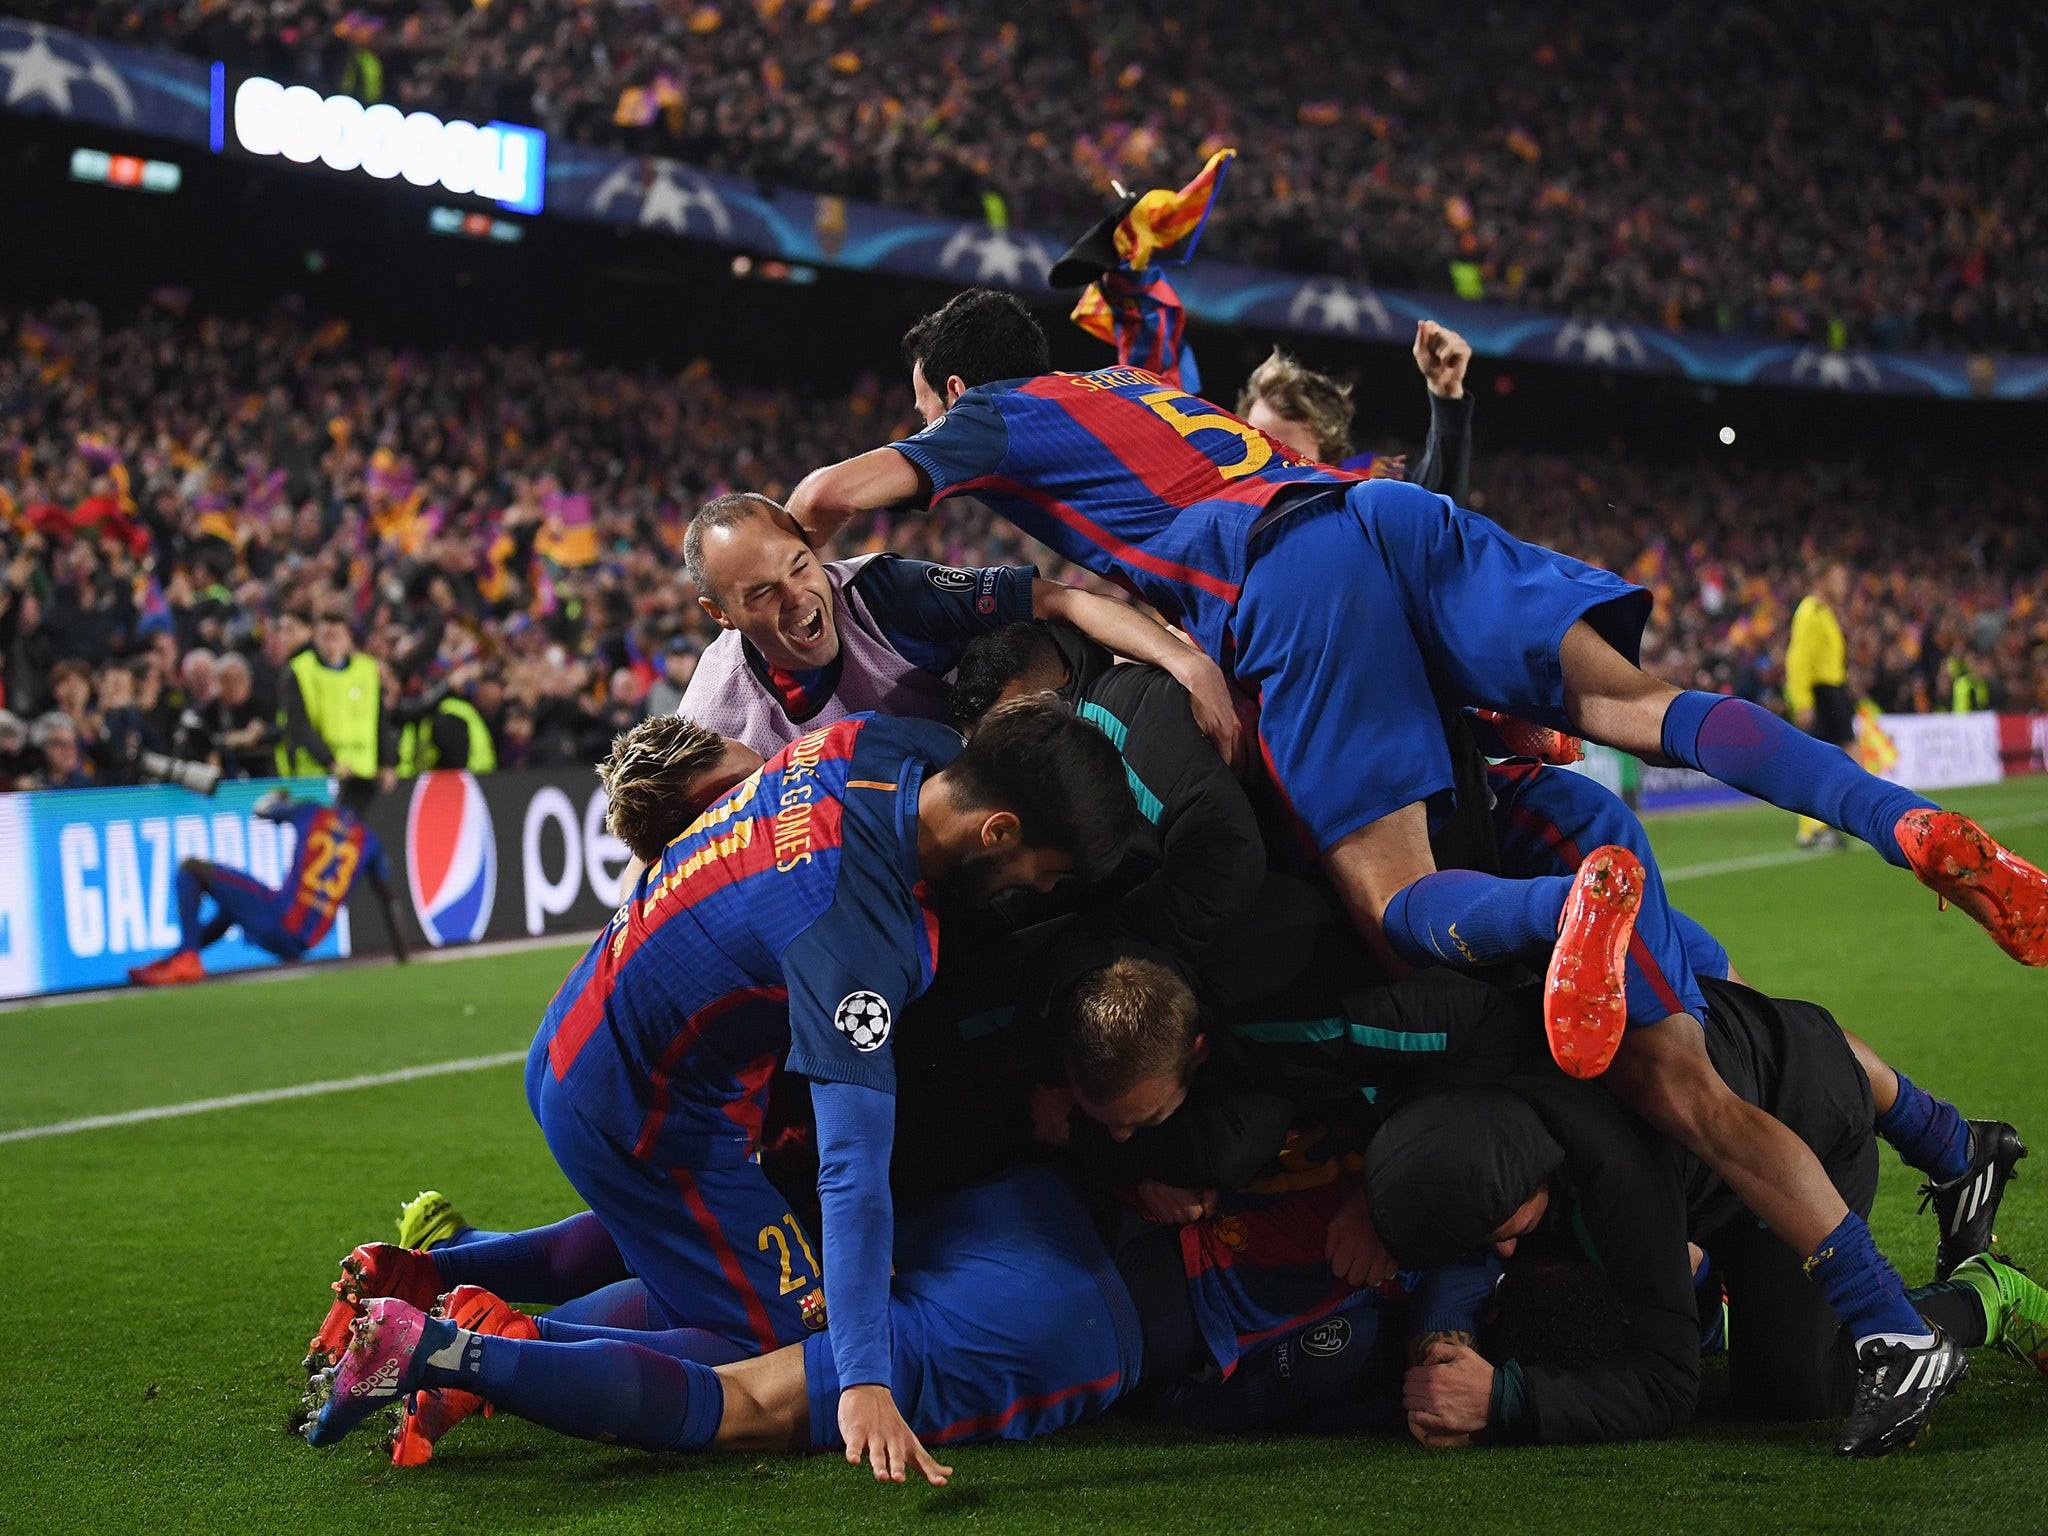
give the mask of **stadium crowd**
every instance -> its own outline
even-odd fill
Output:
[[[457,696],[481,718],[499,768],[597,761],[614,734],[648,713],[672,712],[713,629],[680,572],[682,529],[699,502],[733,488],[784,495],[808,469],[915,426],[901,381],[870,379],[833,401],[727,386],[701,361],[670,377],[521,348],[409,353],[358,344],[344,327],[279,312],[263,324],[187,315],[168,293],[120,326],[83,304],[0,314],[0,777],[10,788],[132,781],[139,749],[217,762],[233,775],[275,772],[280,672],[322,615],[341,615],[382,670],[388,713],[403,723]],[[1845,618],[1854,686],[1890,710],[1948,708],[1957,667],[1988,680],[1996,708],[2048,710],[2048,514],[2038,489],[1904,468],[1817,464],[1790,471],[1480,452],[1472,502],[1520,535],[1582,555],[1653,586],[1659,599],[1645,661],[1678,683],[1781,705],[1783,639],[1814,558],[1839,554],[1854,563],[1857,590]],[[956,566],[1035,562],[1063,581],[1083,579],[975,503],[952,501],[941,518],[871,522],[858,542]],[[1366,424],[1378,447],[1406,447]]]
[[[536,122],[569,139],[661,154],[783,185],[1057,231],[1100,210],[1108,180],[1171,184],[1214,144],[1238,144],[1258,196],[1233,196],[1210,233],[1209,255],[1663,326],[1782,336],[1826,345],[2037,351],[2048,345],[2048,242],[2042,239],[2038,124],[2048,41],[2041,12],[1974,2],[1929,9],[1906,0],[1821,0],[1795,8],[1716,7],[1697,0],[1647,10],[1608,0],[1570,7],[1404,6],[1357,13],[1288,0],[1247,28],[1241,9],[1206,0],[1143,8],[1074,0],[1059,8],[903,0],[418,0],[371,9],[343,0],[21,0],[21,13],[123,42],[157,43],[412,108]]]

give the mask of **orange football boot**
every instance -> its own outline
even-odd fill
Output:
[[[361,1244],[340,1262],[340,1277],[330,1287],[337,1296],[318,1332],[313,1336],[303,1366],[310,1373],[317,1373],[338,1362],[347,1347],[352,1323],[361,1315],[363,1301],[378,1297],[396,1297],[425,1312],[433,1308],[444,1284],[428,1253],[384,1243]]]
[[[1553,1058],[1568,1075],[1582,1079],[1596,1078],[1610,1066],[1627,1026],[1626,968],[1629,946],[1644,893],[1645,871],[1641,861],[1625,847],[1611,845],[1595,849],[1580,865],[1567,898],[1545,984],[1544,1007],[1546,1034]]]
[[[207,975],[198,952],[189,950],[180,950],[155,962],[128,970],[128,975],[132,983],[144,986],[180,985],[203,981]]]
[[[1548,765],[1565,766],[1582,761],[1585,756],[1583,740],[1558,729],[1543,726],[1512,716],[1489,710],[1474,710],[1474,715],[1492,727],[1511,756],[1532,758]]]
[[[391,1459],[394,1466],[420,1466],[431,1460],[437,1441],[454,1426],[481,1409],[488,1417],[491,1406],[475,1393],[453,1388],[423,1389],[408,1399],[402,1422],[391,1441]],[[442,1298],[437,1312],[468,1332],[535,1340],[541,1335],[533,1318],[480,1287],[464,1284]]]
[[[2048,967],[2048,874],[2001,846],[1973,821],[1953,811],[1930,809],[1907,812],[1895,825],[1894,833],[1913,873],[1946,904],[1952,903],[1976,920],[2002,949],[2021,964]]]

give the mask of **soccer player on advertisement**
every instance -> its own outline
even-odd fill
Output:
[[[299,959],[324,939],[358,879],[367,881],[381,908],[398,962],[408,960],[409,946],[392,893],[390,865],[380,841],[361,819],[378,790],[375,778],[344,777],[333,806],[291,800],[286,790],[272,791],[257,802],[254,813],[294,829],[298,838],[292,866],[281,888],[272,889],[243,872],[203,860],[187,859],[179,866],[175,886],[180,932],[179,949],[162,959],[128,971],[131,982],[145,986],[186,984],[206,979],[201,953],[238,924],[249,942],[286,961]],[[213,916],[201,921],[205,900],[213,903]]]

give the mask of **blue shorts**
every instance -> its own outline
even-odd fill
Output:
[[[215,864],[208,875],[209,893],[222,915],[240,927],[247,942],[282,959],[293,960],[305,954],[306,945],[282,926],[278,902],[280,893],[239,871]],[[194,878],[181,869],[177,877],[181,881]]]
[[[1138,1380],[1142,1351],[1137,1311],[1080,1199],[1060,1176],[1044,1169],[1023,1169],[898,1215],[890,1310],[893,1338],[892,1393],[906,1420],[926,1446],[1030,1438],[1097,1416]],[[844,1449],[837,1425],[839,1380],[828,1336],[805,1343],[812,1447]]]
[[[528,1068],[528,1098],[553,1156],[569,1181],[610,1234],[631,1272],[645,1285],[656,1328],[694,1327],[717,1334],[753,1354],[802,1341],[826,1325],[816,1244],[756,1162],[716,1170],[664,1166],[637,1158],[595,1128],[572,1103],[548,1065],[545,1040],[537,1040]]]
[[[1702,926],[1673,910],[1643,824],[1622,800],[1592,778],[1553,766],[1514,761],[1488,769],[1488,783],[1495,797],[1493,819],[1503,874],[1511,878],[1573,874],[1592,850],[1609,845],[1625,846],[1642,860],[1646,874],[1644,897],[1630,945],[1626,980],[1630,1026],[1655,1023],[1682,1011],[1704,1019],[1706,1004],[1697,983],[1696,958],[1712,964],[1718,954],[1719,975],[1726,975],[1727,956]]]
[[[1262,747],[1278,786],[1321,850],[1386,815],[1452,786],[1452,770],[1437,703],[1498,709],[1538,723],[1567,727],[1559,649],[1567,629],[1584,617],[1625,657],[1635,661],[1652,602],[1649,592],[1601,569],[1511,537],[1495,523],[1411,485],[1378,479],[1279,518],[1260,538],[1233,619],[1234,675],[1260,698]]]

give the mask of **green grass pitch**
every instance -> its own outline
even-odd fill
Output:
[[[464,1426],[430,1468],[401,1474],[384,1462],[374,1434],[318,1454],[284,1433],[300,1385],[297,1363],[339,1256],[359,1240],[390,1237],[398,1202],[424,1185],[441,1187],[484,1224],[508,1228],[556,1219],[577,1206],[529,1119],[515,1066],[0,1145],[0,1531],[664,1532],[964,1531],[1895,1530],[2048,1528],[2040,1470],[2048,1444],[2048,1382],[1985,1353],[1919,1449],[1873,1465],[1838,1462],[1826,1426],[1697,1428],[1664,1444],[1435,1454],[1402,1439],[1212,1438],[1113,1422],[1033,1445],[957,1451],[952,1488],[881,1488],[833,1458],[664,1458],[574,1442],[506,1418]],[[1790,844],[1789,817],[1739,810],[1658,821],[1653,831],[1677,901],[1719,933],[1748,978],[1776,992],[1818,998],[1921,1082],[1977,1114],[2010,1117],[2040,1149],[2006,1199],[2000,1237],[2021,1262],[2048,1263],[2048,975],[2013,966],[1964,918],[1864,851],[1769,863]],[[20,1010],[0,1017],[0,1130],[523,1048],[572,953],[548,951],[409,967],[374,967]],[[1933,1218],[1914,1214],[1916,1178],[1889,1154],[1873,1226],[1911,1281],[1927,1277]],[[1952,795],[2037,861],[2048,862],[2048,780]]]

